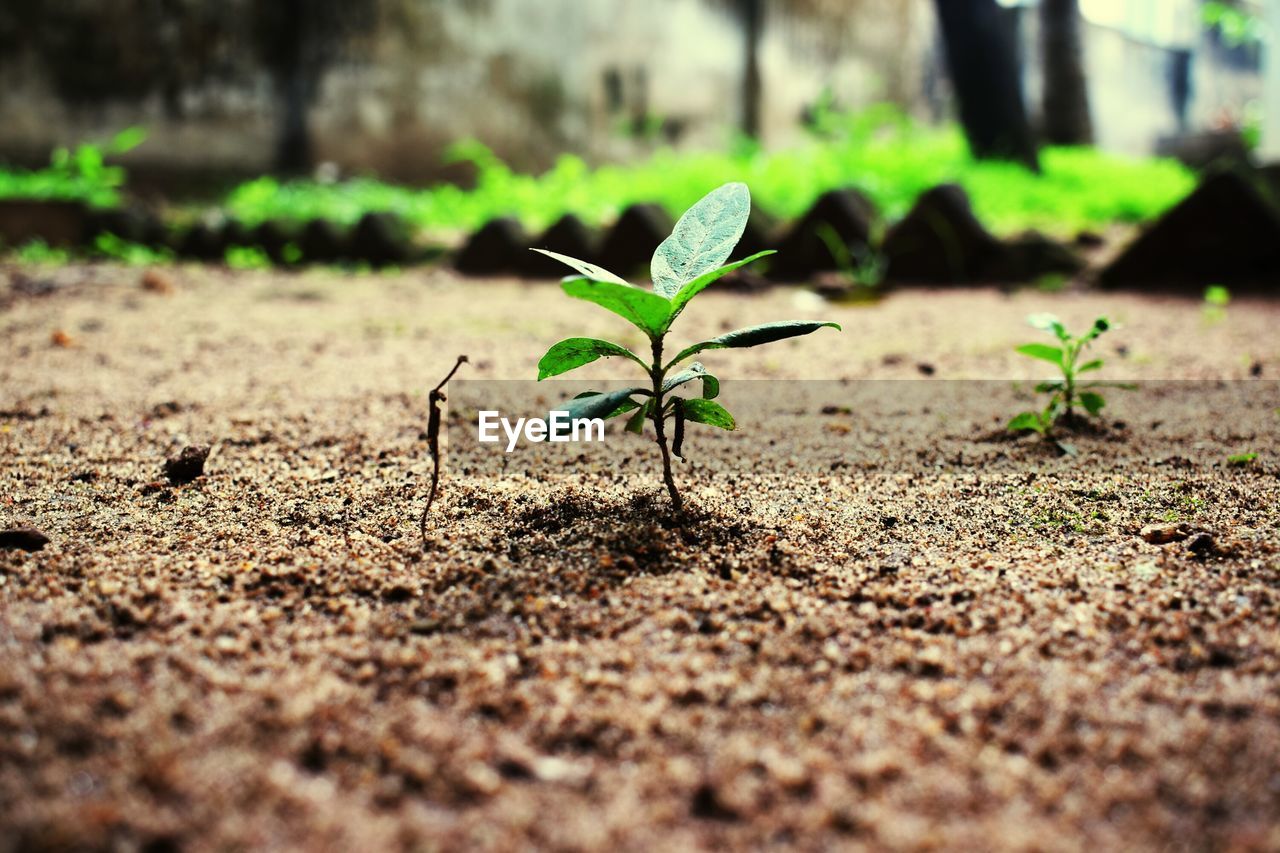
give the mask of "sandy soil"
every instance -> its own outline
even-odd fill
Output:
[[[701,297],[677,329],[689,338],[775,318],[832,317],[846,330],[705,360],[744,402],[740,432],[690,434],[690,462],[678,468],[691,511],[681,520],[666,512],[652,446],[632,436],[591,449],[538,448],[507,458],[467,441],[467,412],[486,396],[526,394],[528,386],[475,380],[528,380],[547,345],[575,333],[627,339],[620,321],[547,285],[458,280],[438,270],[392,277],[244,274],[183,267],[142,284],[137,269],[0,270],[0,528],[32,524],[53,540],[38,553],[0,549],[0,849],[119,849],[718,849],[723,848],[1280,849],[1280,624],[1279,303],[1238,300],[1215,322],[1194,302],[1120,295],[907,290],[871,307],[823,305],[796,291]],[[1141,380],[1139,391],[1115,394],[1102,422],[1072,437],[1080,456],[1000,433],[1041,371],[1010,349],[1037,336],[1022,318],[1046,309],[1080,326],[1104,312],[1124,326],[1101,340],[1109,377]],[[450,466],[423,553],[416,524],[426,477],[425,392],[463,351],[474,361],[453,394]],[[194,443],[213,446],[202,478],[178,487],[163,479],[163,462]],[[617,365],[593,365],[586,376],[615,376]],[[1225,460],[1248,450],[1260,455],[1243,466]]]

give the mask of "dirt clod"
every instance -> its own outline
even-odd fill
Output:
[[[140,286],[144,291],[161,295],[167,295],[173,293],[175,289],[172,278],[169,274],[159,269],[152,268],[144,272],[140,280]]]
[[[1199,556],[1208,556],[1214,554],[1217,550],[1217,545],[1214,537],[1211,533],[1202,531],[1193,534],[1186,541],[1186,547],[1190,552]]]
[[[1163,545],[1184,540],[1193,532],[1184,524],[1177,524],[1153,524],[1143,527],[1139,535],[1145,541],[1151,544]]]
[[[204,474],[204,466],[210,451],[209,446],[199,445],[186,446],[178,455],[167,459],[163,467],[164,474],[171,484],[176,485],[188,484]]]
[[[39,530],[29,527],[18,527],[0,530],[0,550],[13,549],[34,552],[41,550],[51,541],[48,536]]]

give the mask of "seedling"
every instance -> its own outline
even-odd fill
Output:
[[[880,296],[880,287],[883,283],[887,269],[887,258],[867,246],[849,247],[829,223],[820,223],[816,231],[837,265],[840,277],[848,289],[842,301],[853,302],[872,302]]]
[[[1222,322],[1226,316],[1226,310],[1231,300],[1230,290],[1221,285],[1211,285],[1205,289],[1203,315],[1206,324],[1212,325]]]
[[[1103,359],[1094,359],[1080,364],[1081,355],[1095,339],[1112,327],[1105,317],[1098,317],[1088,332],[1078,336],[1070,334],[1059,319],[1049,314],[1036,314],[1028,317],[1028,323],[1035,328],[1051,333],[1058,339],[1060,346],[1038,343],[1029,343],[1016,348],[1018,353],[1055,364],[1061,372],[1062,378],[1036,384],[1035,391],[1050,395],[1044,410],[1022,412],[1009,421],[1007,429],[1014,432],[1033,431],[1047,438],[1060,418],[1071,424],[1075,419],[1075,407],[1079,404],[1089,415],[1097,415],[1107,403],[1097,389],[1110,387],[1129,389],[1135,387],[1124,383],[1102,382],[1078,383],[1080,375],[1101,369],[1105,365]],[[1060,445],[1068,453],[1072,452],[1068,446]]]
[[[1258,457],[1257,452],[1245,452],[1237,454],[1231,455],[1226,458],[1229,465],[1237,467],[1241,467],[1246,466],[1254,462]]]
[[[611,418],[628,414],[627,430],[641,434],[646,420],[652,422],[662,461],[664,482],[676,513],[682,511],[682,501],[671,471],[671,455],[684,459],[683,444],[685,425],[694,422],[729,430],[737,428],[733,416],[716,401],[721,383],[697,361],[682,365],[703,350],[752,347],[810,333],[824,327],[841,328],[836,322],[786,321],[750,326],[689,345],[664,361],[665,342],[672,325],[693,298],[724,275],[774,252],[766,250],[730,264],[725,263],[744,231],[750,209],[749,189],[743,183],[729,183],[706,195],[681,217],[670,236],[659,245],[651,261],[652,290],[633,286],[620,277],[593,264],[545,250],[534,249],[582,273],[565,279],[561,286],[569,296],[589,301],[625,318],[644,333],[652,351],[649,362],[623,346],[601,339],[574,337],[555,343],[539,361],[539,382],[606,357],[626,358],[643,367],[649,384],[609,392],[589,391],[564,404],[570,418]],[[673,393],[696,384],[701,394],[684,396]],[[668,445],[666,421],[673,421],[672,442]]]

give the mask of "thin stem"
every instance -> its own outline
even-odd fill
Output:
[[[442,422],[442,405],[447,399],[443,389],[463,364],[468,362],[467,355],[459,355],[453,367],[441,382],[430,391],[428,399],[429,403],[428,444],[433,463],[432,474],[428,496],[420,518],[420,530],[424,551],[427,547],[427,518],[436,496],[441,470],[440,445],[439,439]]]
[[[651,370],[654,400],[652,417],[655,429],[656,438],[662,457],[664,482],[671,498],[673,510],[677,513],[681,513],[683,508],[682,500],[675,484],[671,468],[671,460],[664,425],[664,399],[663,384],[666,370],[662,367],[662,338],[654,338],[652,342],[653,364]]]
[[[1079,342],[1064,348],[1064,399],[1066,407],[1066,420],[1069,425],[1073,422],[1073,411],[1075,395],[1075,367],[1081,346]]]

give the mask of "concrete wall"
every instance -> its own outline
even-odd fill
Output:
[[[744,37],[732,0],[51,0],[0,4],[0,160],[35,165],[46,161],[51,147],[107,136],[128,124],[146,125],[151,140],[125,161],[136,173],[237,176],[261,173],[275,166],[289,91],[303,96],[315,162],[332,161],[344,174],[375,173],[397,181],[424,182],[459,174],[441,165],[442,153],[454,139],[477,137],[519,168],[545,168],[563,151],[577,152],[594,162],[624,159],[663,144],[692,147],[721,146],[740,122]],[[941,75],[931,0],[766,0],[766,26],[760,53],[765,144],[783,145],[801,136],[800,115],[828,86],[846,109],[890,99],[924,119],[950,115],[948,88]],[[1087,27],[1086,48],[1096,129],[1104,147],[1141,154],[1179,127],[1169,88],[1170,47],[1096,22]],[[1198,34],[1193,45],[1191,127],[1208,127],[1240,114],[1261,88],[1258,72],[1225,61]],[[1026,91],[1034,109],[1038,101],[1034,7],[1023,10]],[[1127,0],[1126,8],[1169,9],[1153,0]],[[289,65],[290,49],[312,77]],[[1194,9],[1195,0],[1159,0]]]
[[[316,159],[337,163],[345,173],[372,172],[400,180],[423,181],[441,176],[440,157],[450,140],[476,136],[521,168],[544,168],[562,151],[578,152],[594,162],[625,157],[662,143],[696,147],[722,144],[740,120],[744,38],[731,2],[720,0],[311,0],[315,7],[368,10],[351,22],[311,29],[320,46],[307,55],[324,64],[309,100],[308,118]],[[281,25],[261,10],[281,0],[100,0],[65,0],[0,11],[0,158],[39,163],[52,146],[101,137],[130,124],[146,125],[149,143],[129,158],[133,167],[253,173],[272,167],[282,114],[281,72],[271,47]],[[761,58],[767,143],[784,143],[799,134],[799,116],[829,84],[843,105],[853,107],[889,99],[923,112],[922,79],[933,46],[930,0],[774,0],[768,3]]]
[[[1081,5],[1085,12],[1083,31],[1086,71],[1096,144],[1109,150],[1136,155],[1152,154],[1159,139],[1189,132],[1223,129],[1245,123],[1262,93],[1262,78],[1255,48],[1230,48],[1199,24],[1199,0],[1096,0]],[[1022,10],[1022,38],[1025,62],[1025,85],[1033,117],[1038,115],[1040,87],[1037,10],[1032,3]],[[1185,84],[1185,102],[1180,113],[1175,89]],[[1183,67],[1187,76],[1181,85],[1174,82]]]

